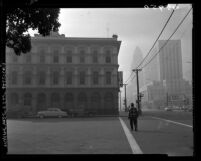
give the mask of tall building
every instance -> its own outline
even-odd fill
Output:
[[[165,46],[165,44],[167,40],[159,40],[156,46],[155,46],[150,54],[149,59],[148,57],[147,62],[158,52],[159,52],[157,56],[145,67],[145,69],[146,75],[145,73],[146,84],[150,84],[150,82],[157,82],[163,85],[164,86],[159,86],[165,88],[165,90],[161,89],[157,91],[163,91],[165,92],[164,96],[165,98],[167,93],[170,98],[174,98],[179,97],[184,94],[185,84],[186,84],[183,78],[182,63],[181,44],[181,40],[169,40],[169,41]],[[158,99],[160,97],[155,97],[159,94],[156,94],[150,98],[154,98]],[[150,92],[153,93],[155,92]]]
[[[38,111],[53,107],[59,108],[65,111],[72,109],[80,108],[88,111],[92,111],[99,115],[106,114],[118,114],[118,96],[119,86],[117,78],[118,76],[118,55],[121,43],[122,42],[117,40],[118,36],[114,34],[112,38],[96,38],[74,37],[66,37],[57,33],[51,32],[50,36],[44,37],[40,35],[36,35],[31,38],[32,48],[31,52],[20,56],[16,56],[11,49],[7,49],[6,58],[6,76],[7,80],[6,83],[7,87],[6,92],[6,102],[8,109],[16,109],[22,107],[29,110],[34,114]]]

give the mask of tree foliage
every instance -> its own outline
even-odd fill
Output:
[[[41,35],[46,36],[50,34],[50,31],[58,31],[59,26],[60,28],[60,23],[58,22],[58,18],[60,11],[60,9],[56,8],[39,8],[27,7],[23,7],[21,8],[7,8],[6,17],[6,46],[13,49],[16,55],[20,55],[22,53],[26,53],[30,51],[31,49],[31,38],[28,32],[28,29],[38,30],[38,31]]]

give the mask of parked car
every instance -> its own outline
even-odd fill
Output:
[[[65,112],[58,108],[48,108],[47,110],[43,111],[41,111],[37,112],[37,117],[43,118],[46,117],[59,117],[59,118],[63,117],[67,117],[68,116],[67,112]]]
[[[164,110],[167,111],[172,111],[172,107],[168,106],[170,107],[165,107]]]

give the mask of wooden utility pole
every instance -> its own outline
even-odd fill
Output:
[[[121,110],[121,89],[120,91],[120,112]]]
[[[167,94],[167,107],[168,105],[168,92]]]
[[[127,104],[126,91],[126,85],[128,84],[122,84],[124,85],[125,93],[125,108],[127,111]]]
[[[133,69],[134,72],[136,72],[137,86],[137,99],[138,109],[141,115],[140,99],[139,88],[139,81],[138,76],[138,72],[142,70],[143,69]]]

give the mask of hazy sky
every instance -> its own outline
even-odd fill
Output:
[[[119,53],[118,59],[119,67],[119,71],[123,71],[124,75],[124,81],[126,81],[129,76],[131,72],[130,70],[131,62],[135,48],[139,46],[144,56],[146,55],[161,31],[172,11],[171,7],[161,9],[147,8],[82,8],[71,8],[61,9],[59,17],[59,22],[61,23],[61,27],[59,29],[59,34],[65,34],[66,37],[112,37],[113,33],[118,35],[118,40],[122,41]],[[190,63],[184,63],[187,61],[191,61],[192,55],[192,10],[190,14],[186,19],[172,39],[182,39],[182,50],[184,66],[184,77],[188,77],[189,81],[192,74],[191,70],[192,70]],[[191,5],[183,4],[184,5],[179,5],[178,9],[176,9],[168,25],[165,30],[160,39],[168,39],[179,23],[191,7]]]

